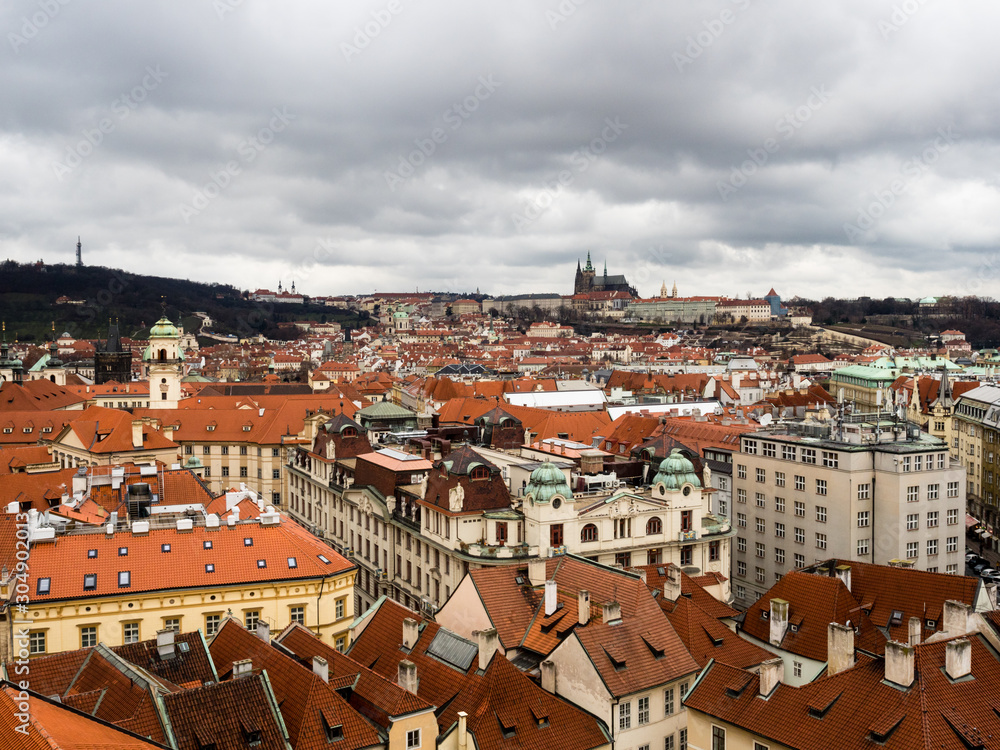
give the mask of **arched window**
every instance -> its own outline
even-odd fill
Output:
[[[161,361],[165,361],[167,358],[167,353],[166,349],[160,349],[158,353],[158,359]]]
[[[342,437],[348,438],[357,436],[357,430],[353,427],[348,426],[343,429],[342,433]]]
[[[471,479],[476,480],[487,479],[489,476],[489,472],[487,468],[480,466],[473,468],[470,474]]]
[[[581,531],[581,542],[592,542],[598,540],[598,530],[596,524],[586,524]]]
[[[648,520],[646,527],[646,535],[653,535],[662,533],[662,525],[660,517],[653,517]]]

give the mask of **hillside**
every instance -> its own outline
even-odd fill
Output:
[[[256,303],[244,298],[240,290],[226,284],[208,284],[179,279],[139,275],[116,269],[94,266],[23,264],[8,260],[0,264],[0,319],[5,322],[9,340],[44,342],[50,338],[53,321],[57,334],[67,331],[76,338],[105,337],[109,320],[118,320],[123,334],[140,338],[162,314],[164,303],[167,316],[189,328],[200,323],[191,313],[204,312],[213,320],[211,331],[245,337],[260,334],[276,339],[294,335],[287,329],[279,329],[278,324],[306,319],[327,322],[337,322],[346,328],[359,326],[360,320],[356,314],[319,305],[273,305]],[[85,304],[57,304],[56,300],[64,296],[74,300],[83,300]]]

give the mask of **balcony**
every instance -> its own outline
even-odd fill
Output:
[[[698,539],[698,532],[694,530],[688,531],[679,531],[679,541],[682,542],[694,541]]]
[[[538,556],[540,549],[525,544],[505,545],[493,545],[481,543],[460,544],[462,552],[470,556],[491,559],[515,559]]]

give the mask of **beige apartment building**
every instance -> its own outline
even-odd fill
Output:
[[[988,383],[967,392],[958,399],[952,420],[952,451],[964,468],[969,513],[985,524],[987,533],[986,541],[996,550],[997,544],[994,535],[1000,527],[1000,514],[997,509],[1000,502],[1000,387]]]
[[[733,557],[732,580],[736,606],[749,607],[787,572],[831,557],[880,564],[901,564],[932,572],[963,573],[966,494],[963,469],[949,457],[946,443],[904,424],[879,427],[863,420],[874,415],[855,415],[849,424],[792,423],[741,436],[741,451],[734,456],[733,520],[737,535]]]

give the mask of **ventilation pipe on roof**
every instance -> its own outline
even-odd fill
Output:
[[[908,619],[908,645],[913,646],[918,645],[921,641],[921,619],[915,616]]]
[[[417,673],[417,667],[413,662],[404,659],[399,662],[398,667],[398,671],[397,682],[399,686],[411,693],[416,694],[419,686],[419,679]]]
[[[329,666],[327,660],[319,655],[314,655],[312,662],[312,667],[314,674],[320,677],[324,682],[329,683]]]
[[[909,688],[914,680],[915,654],[915,647],[890,640],[885,646],[885,680],[903,688]]]
[[[943,611],[943,630],[952,638],[963,636],[969,632],[969,607],[965,603],[954,600],[947,600],[944,604]]]
[[[945,671],[952,680],[958,680],[971,674],[971,641],[965,638],[948,641],[946,645],[946,660]]]
[[[828,662],[827,675],[837,674],[854,666],[854,629],[849,625],[842,625],[832,621],[828,626],[827,649],[827,658]]]
[[[472,635],[476,638],[478,645],[478,667],[480,671],[485,671],[491,660],[498,649],[499,640],[496,628],[479,631],[474,631]]]
[[[552,694],[556,693],[556,665],[554,661],[548,659],[541,662],[540,666],[541,682],[542,689]]]

